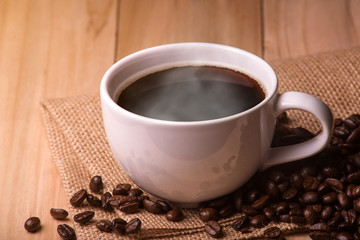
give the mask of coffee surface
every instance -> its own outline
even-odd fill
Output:
[[[175,121],[196,121],[216,119],[236,114],[244,111],[260,103],[265,97],[263,90],[257,82],[245,74],[230,69],[211,66],[184,66],[182,67],[175,67],[155,72],[140,78],[131,84],[122,91],[117,101],[118,105],[127,110],[136,114],[157,119]]]

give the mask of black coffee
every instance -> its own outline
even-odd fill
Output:
[[[159,71],[142,77],[131,84],[121,92],[117,102],[119,106],[131,112],[144,116],[157,119],[175,121],[197,121],[221,118],[242,112],[260,103],[265,97],[263,90],[257,82],[245,74],[230,69],[211,66],[185,66],[181,67],[175,67]]]

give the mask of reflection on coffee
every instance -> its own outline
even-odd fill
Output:
[[[117,101],[118,105],[127,110],[136,114],[157,119],[175,121],[196,121],[216,119],[236,114],[244,111],[258,104],[265,98],[265,94],[260,85],[252,78],[242,73],[230,69],[213,66],[183,66],[181,67],[174,67],[149,74],[136,80],[122,91]]]

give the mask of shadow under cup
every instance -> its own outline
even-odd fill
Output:
[[[143,50],[122,59],[113,65],[104,75],[101,85],[101,101],[105,130],[108,141],[115,158],[134,183],[146,191],[158,197],[188,206],[224,195],[235,190],[247,181],[257,170],[266,158],[271,141],[275,125],[275,118],[273,108],[273,103],[276,95],[277,83],[276,75],[270,66],[260,58],[245,51],[227,46],[205,43],[182,43],[161,46]],[[188,65],[208,65],[227,68],[244,73],[257,81],[262,87],[265,93],[265,99],[255,106],[243,112],[226,117],[210,120],[185,122],[160,120],[141,116],[130,112],[118,106],[116,102],[121,90],[130,85],[134,80],[148,73],[171,67]]]

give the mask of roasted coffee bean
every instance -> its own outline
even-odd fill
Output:
[[[74,229],[70,226],[66,224],[61,224],[57,226],[57,231],[60,237],[63,239],[69,240],[76,239],[76,234]]]
[[[112,192],[112,193],[114,196],[117,195],[126,195],[128,194],[128,190],[124,188],[120,187],[115,187]]]
[[[331,164],[333,165],[326,165],[322,167],[321,172],[326,178],[336,178],[338,177],[340,172],[339,173],[339,169],[338,166]]]
[[[157,200],[156,202],[156,206],[157,205],[161,208],[162,212],[162,213],[166,213],[172,209],[170,205],[165,201],[161,200]]]
[[[273,208],[269,207],[265,207],[263,210],[264,215],[270,220],[276,222],[278,219],[276,214]]]
[[[114,230],[113,223],[110,221],[106,219],[103,219],[99,221],[96,224],[96,226],[100,231],[105,232],[112,232]]]
[[[263,227],[267,225],[269,221],[267,217],[263,214],[257,214],[259,215],[252,216],[250,219],[250,224],[252,227],[259,228]]]
[[[259,190],[257,189],[253,189],[249,190],[249,191],[246,196],[246,199],[248,203],[252,203],[258,199],[259,197],[260,199],[261,194]]]
[[[343,122],[346,128],[351,129],[349,130],[356,129],[360,124],[360,122],[358,118],[354,116],[349,116],[351,117],[346,118]]]
[[[37,217],[31,217],[25,221],[24,226],[25,230],[27,230],[29,232],[35,232],[41,228],[41,222],[39,218]]]
[[[265,195],[261,197],[252,203],[251,207],[252,207],[257,210],[261,210],[262,209],[269,204],[270,200],[270,195]]]
[[[347,137],[346,142],[349,143],[360,143],[360,127],[357,128],[351,132],[349,136]]]
[[[122,203],[119,207],[119,210],[127,214],[132,214],[138,212],[140,207],[139,204],[139,202],[135,201],[131,202],[127,202],[123,204]]]
[[[143,191],[137,188],[132,188],[134,189],[130,189],[128,192],[128,195],[131,196],[139,196],[143,194]]]
[[[314,240],[331,240],[331,237],[330,232],[316,231],[311,231],[309,234],[310,238]]]
[[[349,209],[351,210],[342,210],[341,213],[342,218],[345,223],[354,224],[356,223],[357,219],[358,218],[357,213],[354,209]]]
[[[205,231],[212,237],[216,238],[221,237],[222,233],[222,226],[217,222],[213,220],[211,220],[206,223],[204,227]]]
[[[329,205],[338,203],[337,202],[337,193],[335,192],[329,192],[331,193],[324,194],[322,197],[322,201],[323,203]]]
[[[330,228],[328,224],[321,222],[319,223],[317,223],[310,226],[310,231],[317,231],[330,232]]]
[[[303,182],[303,177],[298,173],[294,173],[290,175],[290,184],[295,187],[295,188],[299,190],[300,189],[302,188]]]
[[[241,231],[241,229],[242,229],[249,226],[249,220],[248,216],[244,215],[242,216],[238,219],[234,221],[231,225],[231,227],[237,231]]]
[[[211,208],[212,207],[208,208],[204,208],[200,210],[199,211],[199,215],[200,219],[204,222],[207,222],[211,220],[217,220],[218,218],[218,213],[215,208]]]
[[[271,199],[276,201],[277,200],[278,200],[280,196],[280,192],[275,182],[274,182],[270,180],[268,181],[267,182],[265,188],[266,193],[270,196]]]
[[[333,216],[327,223],[330,227],[332,229],[338,228],[337,227],[339,224],[341,220],[341,213],[339,212],[335,212]]]
[[[353,203],[353,207],[355,211],[360,212],[360,198],[358,198],[354,200]]]
[[[57,219],[61,220],[66,218],[68,216],[68,212],[66,210],[59,208],[51,208],[50,211],[50,215],[56,219]]]
[[[334,208],[331,206],[324,206],[320,216],[321,216],[321,219],[325,221],[327,221],[331,218],[334,213]]]
[[[318,189],[319,183],[318,179],[315,177],[311,176],[307,176],[304,178],[303,185],[303,189],[307,191],[314,191]]]
[[[135,218],[131,220],[125,225],[125,233],[128,234],[136,233],[141,229],[141,225],[142,223],[140,219],[139,218]]]
[[[298,192],[296,188],[295,187],[291,187],[287,189],[282,195],[283,200],[287,201],[291,201],[294,200],[297,195]]]
[[[351,207],[352,203],[352,202],[349,196],[348,196],[344,193],[343,192],[339,192],[337,195],[337,200],[341,209],[347,209]]]
[[[310,206],[318,213],[321,213],[323,207],[322,204],[313,204],[311,205],[307,205]]]
[[[284,214],[289,212],[290,210],[289,204],[286,202],[280,202],[276,204],[274,209],[277,214]]]
[[[156,214],[160,214],[164,213],[161,205],[157,202],[153,202],[153,201],[148,199],[144,199],[143,202],[143,206],[145,210],[151,213]]]
[[[315,204],[319,202],[320,201],[320,197],[318,193],[314,191],[308,191],[306,192],[305,192],[302,196],[301,200],[303,204]]]
[[[70,200],[70,204],[76,207],[80,206],[86,198],[87,196],[87,191],[84,189],[82,189],[80,190],[73,195]]]
[[[279,214],[278,217],[281,222],[291,223],[289,222],[291,222],[290,219],[290,214]]]
[[[277,187],[281,193],[283,193],[289,188],[290,184],[290,182],[288,181],[284,181],[284,182],[277,185]]]
[[[319,214],[310,206],[307,206],[303,211],[303,215],[305,219],[307,224],[311,225],[316,223],[319,222],[320,218]]]
[[[271,227],[267,229],[264,232],[264,236],[265,238],[278,239],[282,233],[281,229],[277,227]]]
[[[84,224],[88,222],[94,217],[95,213],[94,211],[85,211],[75,215],[74,217],[74,221],[79,223]]]
[[[87,199],[86,197],[88,204],[89,202],[90,206],[96,207],[100,207],[101,205],[101,201],[98,197],[91,194],[87,194]]]
[[[118,233],[123,234],[125,233],[125,227],[127,223],[124,219],[120,218],[116,218],[114,219],[113,219],[112,223],[113,227]]]
[[[104,193],[101,197],[101,208],[106,211],[113,211],[113,208],[110,203],[110,199],[112,196],[110,192],[108,192]]]
[[[349,183],[356,184],[360,184],[360,171],[356,171],[356,172],[349,174],[346,178],[346,182]]]
[[[166,214],[166,219],[173,222],[177,222],[182,220],[183,218],[183,214],[181,210],[179,209],[173,209],[169,211]]]
[[[354,187],[351,191],[351,196],[349,197],[355,198],[359,198],[360,196],[360,185],[357,186],[353,185]]]
[[[277,184],[279,184],[285,181],[286,177],[284,173],[280,171],[276,170],[269,172],[269,178],[274,182]]]
[[[344,140],[348,137],[350,133],[349,130],[348,130],[344,127],[343,126],[339,126],[334,128],[334,133],[333,131],[334,136],[340,138]]]
[[[232,207],[234,206],[230,204],[222,207],[218,210],[218,214],[220,218],[227,218],[231,216],[235,211],[234,207]]]
[[[90,190],[95,193],[100,193],[102,191],[103,187],[103,182],[101,176],[95,176],[91,178],[89,185]]]
[[[319,184],[317,191],[320,195],[323,195],[333,190],[328,183],[324,182],[323,182]]]
[[[242,208],[242,212],[247,215],[249,216],[253,216],[258,214],[261,212],[248,205],[243,205]]]
[[[342,191],[344,190],[344,186],[343,185],[338,179],[332,178],[326,178],[324,182],[328,184],[336,191]]]
[[[236,210],[236,211],[240,212],[242,209],[243,204],[244,204],[242,192],[243,191],[239,190],[237,191],[233,194],[233,198],[232,201],[234,206]]]
[[[317,172],[316,174],[316,168],[313,166],[303,166],[300,170],[299,172],[300,174],[303,178],[307,176],[316,176]]]
[[[353,235],[351,233],[347,232],[341,232],[337,234],[335,239],[338,240],[353,240]]]

